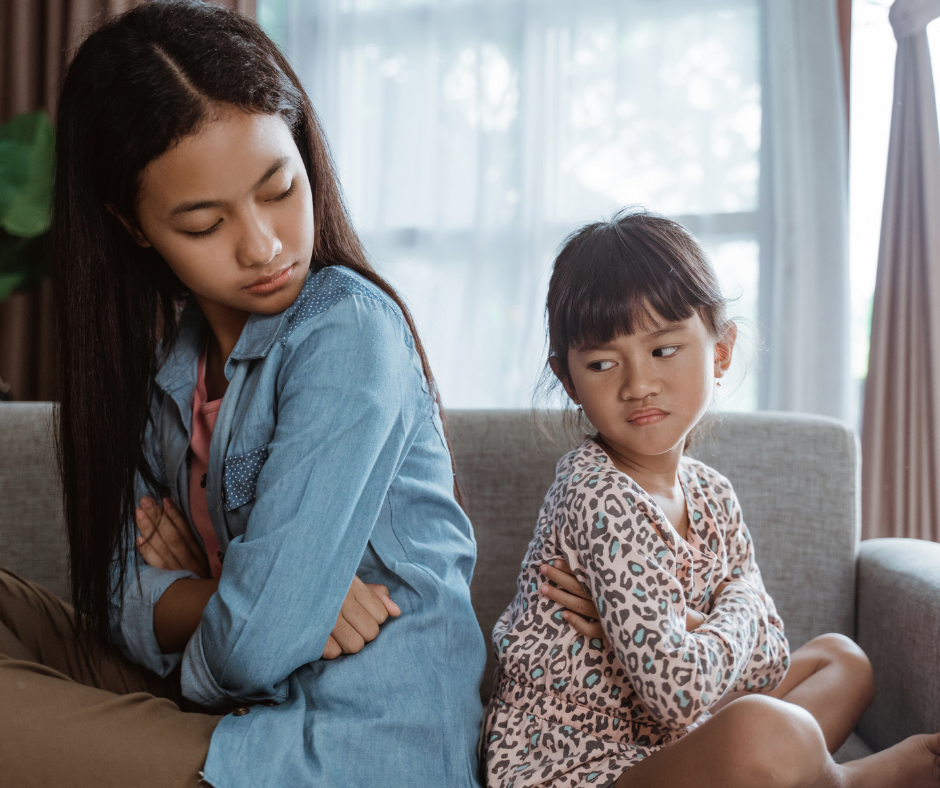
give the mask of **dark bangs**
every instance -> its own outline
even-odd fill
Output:
[[[549,335],[549,355],[556,358],[559,371],[565,379],[568,375],[567,358],[569,349],[609,342],[617,336],[654,328],[659,321],[674,322],[686,320],[697,312],[714,336],[721,335],[727,321],[725,305],[716,276],[704,252],[688,231],[676,222],[645,211],[624,210],[609,221],[587,225],[567,238],[555,262],[549,286],[546,309]]]

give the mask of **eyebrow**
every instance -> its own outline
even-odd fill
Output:
[[[682,331],[686,327],[678,324],[672,324],[674,325],[667,326],[655,331],[649,332],[648,336],[652,338],[657,338]]]
[[[208,208],[221,207],[225,202],[218,200],[197,200],[180,203],[176,206],[170,214],[170,219],[185,213]],[[289,158],[285,156],[277,159],[254,185],[251,191],[256,191],[285,166],[288,162]]]
[[[654,331],[648,332],[645,337],[656,339],[667,335],[677,333],[683,331],[685,326],[678,324],[671,324]],[[585,344],[577,349],[582,352],[589,351],[601,351],[613,348],[613,341],[602,344]]]

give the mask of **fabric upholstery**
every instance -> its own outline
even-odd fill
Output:
[[[871,540],[862,543],[859,564],[858,603],[858,643],[868,655],[875,671],[876,695],[874,702],[860,722],[859,732],[876,749],[887,747],[912,734],[940,730],[940,544],[919,540],[894,538]]]
[[[726,414],[692,453],[724,474],[733,482],[754,538],[764,580],[783,617],[792,647],[828,630],[854,635],[855,559],[858,551],[857,450],[854,434],[839,423],[824,418],[764,413],[760,414]],[[447,418],[460,481],[478,543],[478,560],[471,591],[477,616],[486,637],[515,592],[515,581],[544,495],[552,481],[557,458],[580,441],[577,436],[566,436],[557,413],[538,417],[527,411],[450,411]],[[858,732],[878,750],[914,732],[940,728],[940,544],[892,539],[862,543],[858,582],[858,641],[874,663],[878,693]],[[66,549],[51,430],[52,407],[48,403],[0,404],[0,563],[68,599]],[[867,753],[866,743],[855,734],[837,755],[841,761]],[[484,676],[483,701],[490,695],[493,662]]]
[[[52,407],[47,403],[0,403],[0,565],[44,586],[63,599],[68,600],[67,548],[63,520],[61,497],[55,458],[52,428]]]
[[[776,414],[728,414],[716,418],[711,434],[691,453],[731,479],[743,507],[745,520],[751,530],[764,580],[784,621],[792,649],[824,632],[854,633],[855,560],[858,541],[857,474],[858,453],[854,434],[838,421],[820,417]],[[488,639],[496,620],[513,597],[520,563],[533,532],[542,499],[553,479],[556,459],[580,441],[576,435],[566,436],[559,414],[518,411],[454,411],[447,414],[460,483],[478,543],[478,558],[471,593],[480,624]],[[481,692],[484,699],[489,698],[494,664],[491,655]]]

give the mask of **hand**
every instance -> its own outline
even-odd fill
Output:
[[[584,589],[566,562],[561,559],[555,559],[552,564],[542,564],[539,571],[549,582],[540,587],[541,594],[565,608],[562,617],[580,634],[590,639],[597,638],[604,639],[605,635],[602,625],[599,621],[599,613],[588,591]]]
[[[186,520],[170,498],[165,498],[160,507],[150,497],[143,497],[136,512],[136,523],[141,535],[136,541],[137,549],[148,565],[158,568],[172,570],[185,569],[206,580],[211,577],[208,559]]]
[[[401,610],[390,598],[388,590],[384,585],[366,584],[355,576],[343,603],[339,616],[322,653],[322,659],[333,659],[343,654],[354,654],[362,650],[367,642],[374,640],[379,633],[379,627],[390,615],[396,617],[401,614]]]
[[[705,617],[703,614],[693,610],[687,610],[686,619],[686,631],[690,632],[694,630],[705,622]]]

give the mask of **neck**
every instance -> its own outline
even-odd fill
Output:
[[[650,494],[655,494],[673,490],[678,482],[678,468],[681,460],[684,441],[666,452],[656,455],[638,455],[605,439],[602,435],[598,434],[597,440],[609,454],[611,460],[617,468],[627,474],[642,488]]]
[[[211,328],[210,346],[215,345],[212,350],[218,350],[218,357],[223,366],[233,350],[251,313],[220,305],[196,295],[196,300],[199,305]]]

